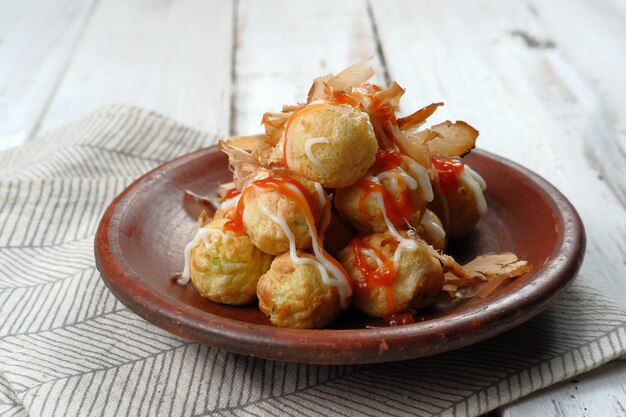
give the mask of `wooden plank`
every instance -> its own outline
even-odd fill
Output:
[[[85,115],[104,105],[112,103],[126,103],[152,109],[196,128],[222,135],[228,131],[231,69],[233,2],[217,0],[185,0],[174,2],[147,0],[129,2],[122,0],[102,0],[76,51],[75,55],[42,123],[41,132],[45,132]]]
[[[0,2],[0,150],[23,143],[34,131],[47,104],[56,89],[83,29],[91,14],[96,1],[50,0],[43,1],[33,0]]]
[[[615,361],[607,364],[601,368],[562,383],[548,390],[535,393],[507,407],[494,415],[505,417],[533,417],[537,416],[590,417],[626,416],[626,361]]]
[[[626,69],[626,3],[618,0],[603,0],[590,3],[582,0],[566,1],[561,0],[546,2],[532,0],[532,9],[550,37],[566,60],[573,65],[587,86],[592,86],[594,94],[589,94],[584,97],[592,102],[587,106],[595,112],[588,116],[596,120],[589,128],[604,127],[600,132],[588,130],[587,155],[596,170],[601,173],[605,180],[624,205],[626,205],[626,129],[626,85],[624,76]],[[610,136],[598,144],[595,138],[599,136]],[[581,36],[581,28],[585,28],[586,36]]]
[[[481,131],[479,146],[514,160],[541,174],[561,190],[577,208],[585,224],[587,233],[587,254],[581,272],[614,301],[626,308],[626,297],[621,280],[626,272],[623,261],[626,250],[626,210],[587,157],[587,148],[591,132],[603,132],[594,136],[594,146],[603,146],[615,139],[615,134],[602,122],[597,120],[599,95],[594,86],[583,79],[574,65],[547,41],[545,30],[533,11],[521,3],[499,3],[480,1],[472,4],[433,1],[415,2],[403,1],[390,8],[377,1],[372,3],[390,73],[406,87],[405,106],[407,110],[435,101],[445,101],[447,106],[436,114],[434,121],[450,118],[467,120]],[[539,45],[530,45],[522,34],[530,34],[539,41]]]
[[[618,197],[603,179],[608,176],[614,181],[624,181],[617,171],[598,170],[598,165],[587,156],[592,139],[594,148],[613,149],[620,145],[616,125],[610,125],[601,115],[609,109],[613,116],[624,107],[624,95],[616,95],[609,103],[604,86],[610,87],[616,75],[610,72],[595,72],[591,62],[587,68],[564,52],[559,47],[566,42],[560,38],[553,40],[541,18],[544,4],[528,7],[523,3],[425,1],[420,3],[401,1],[390,7],[379,2],[372,3],[390,75],[407,88],[405,103],[408,110],[426,103],[443,100],[447,105],[434,121],[446,118],[468,120],[480,130],[479,146],[512,159],[538,172],[561,190],[579,210],[587,231],[587,254],[581,272],[609,297],[626,308],[626,301],[622,280],[626,272],[624,263],[626,224],[626,212]],[[568,382],[549,388],[497,411],[493,415],[514,416],[563,415],[571,416],[623,415],[625,370],[622,364],[608,366],[580,378],[580,397],[573,393],[574,386]],[[570,3],[561,2],[556,6],[551,5],[555,28],[570,27],[570,33],[562,35],[574,51],[581,36],[572,32],[584,27],[586,33],[596,33],[600,19],[591,26],[580,22],[564,24],[562,16],[570,13]],[[609,63],[610,48],[605,52],[595,52]],[[584,36],[596,40],[595,48],[601,48],[602,37]],[[604,81],[592,81],[592,75],[604,77]],[[587,3],[588,9],[597,7]]]
[[[282,105],[305,101],[309,88],[314,77],[331,72],[335,73],[368,56],[375,56],[373,64],[377,72],[377,81],[382,83],[384,76],[380,61],[376,54],[377,47],[368,15],[367,4],[361,0],[340,1],[328,0],[319,0],[308,2],[295,2],[287,0],[274,0],[262,2],[251,0],[242,0],[239,4],[238,16],[234,106],[233,118],[234,134],[250,134],[259,132],[261,117],[264,112],[279,110]]]
[[[626,113],[626,86],[623,82],[623,74],[626,67],[626,6],[623,2],[601,1],[592,3],[580,1],[565,2],[560,0],[548,2],[531,1],[531,10],[545,29],[547,38],[552,42],[564,58],[577,72],[576,76],[584,82],[579,87],[584,93],[579,95],[586,101],[585,107],[591,111],[587,118],[594,121],[582,134],[587,138],[582,148],[591,166],[621,201],[622,205],[626,204]],[[616,415],[626,415],[626,362],[621,361],[608,364],[583,376],[523,399],[501,410],[502,417],[550,415],[602,417]],[[624,276],[623,272],[612,277],[619,285]],[[580,28],[585,28],[585,32],[594,36],[580,36]]]

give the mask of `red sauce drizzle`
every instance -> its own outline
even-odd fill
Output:
[[[363,190],[363,194],[360,199],[359,204],[359,210],[362,211],[366,210],[367,197],[374,193],[382,194],[385,210],[390,221],[395,225],[399,225],[404,224],[406,220],[413,214],[413,201],[410,193],[408,189],[403,192],[395,199],[383,185],[374,181],[369,178],[362,178],[356,183]]]
[[[228,190],[225,195],[226,199],[230,199],[242,193],[236,188],[232,188]]]
[[[385,287],[388,311],[392,313],[396,313],[396,307],[393,298],[393,293],[392,288],[397,272],[392,259],[387,258],[378,250],[369,245],[358,236],[349,243],[355,256],[355,263],[363,278],[354,289],[357,292],[364,293],[369,292],[373,289],[381,286]],[[369,257],[363,253],[363,249],[370,249],[375,255],[382,260],[383,265],[379,266],[374,260],[368,261]]]
[[[313,228],[312,232],[317,236],[317,232],[313,215],[315,204],[314,196],[298,181],[286,175],[286,172],[274,172],[273,176],[260,180],[255,181],[251,183],[260,188],[277,191],[287,196],[299,205],[301,211]],[[318,237],[319,250],[324,258],[335,266],[341,273],[347,284],[352,288],[352,281],[343,265],[325,251]],[[233,220],[225,224],[225,229],[234,230],[240,230],[244,233],[242,221],[244,195],[240,200]],[[299,193],[286,185],[290,184],[298,188]],[[231,222],[233,226],[228,226]],[[244,192],[248,192],[248,188]],[[338,276],[334,278],[340,279]],[[301,200],[304,196],[304,201]]]
[[[379,86],[369,85],[373,92],[354,92],[351,96],[343,92],[339,92],[334,95],[331,101],[335,103],[352,105],[367,113],[369,117],[380,145],[384,147],[392,147],[394,140],[394,130],[398,125],[394,108],[387,103],[383,103],[373,95],[377,92],[382,90]]]
[[[232,232],[238,235],[242,235],[246,233],[243,224],[243,219],[242,219],[244,208],[244,197],[243,195],[239,200],[231,220],[230,220],[224,224],[224,230]]]
[[[308,105],[300,109],[290,116],[288,120],[284,129],[283,158],[283,163],[285,168],[290,168],[288,167],[287,150],[288,146],[287,145],[289,130],[293,122],[294,122],[300,117],[312,110],[324,105],[320,103],[321,104],[316,104]]]
[[[372,96],[370,100],[371,105],[366,110],[368,113],[373,124],[377,138],[379,138],[381,145],[388,147],[392,146],[394,142],[394,130],[398,125],[398,124],[393,107],[387,103],[381,103],[379,100]]]
[[[236,188],[231,188],[226,192],[225,197],[226,200],[229,200],[242,193]],[[223,217],[226,219],[233,219],[236,213],[237,206],[224,212]],[[230,228],[235,225],[226,226],[226,223],[224,227],[228,230],[232,231],[234,230]],[[243,230],[242,226],[238,227],[235,227],[235,230]],[[244,233],[241,232],[237,234]]]
[[[274,176],[252,182],[252,184],[257,187],[265,189],[277,191],[291,198],[296,202],[300,200],[294,197],[294,192],[286,184],[290,184],[298,188],[304,197],[311,213],[313,213],[315,205],[312,195],[302,184],[294,179],[279,172],[274,174]],[[245,204],[244,201],[245,196],[242,196],[237,205],[233,218],[224,225],[224,229],[240,235],[245,233],[242,218]],[[248,192],[247,189],[243,193]]]
[[[260,188],[270,190],[274,190],[290,197],[297,203],[298,199],[294,198],[294,191],[287,186],[287,184],[291,184],[297,188],[305,198],[311,213],[314,213],[315,203],[312,195],[306,187],[296,180],[279,172],[280,173],[274,173],[273,176],[252,182],[254,185]]]
[[[403,160],[401,154],[397,152],[384,150],[382,148],[378,148],[374,165],[371,168],[374,174],[374,175],[382,172],[391,170],[397,167],[402,165]]]
[[[393,107],[387,103],[383,103],[373,95],[382,90],[378,85],[365,84],[370,87],[368,91],[355,91],[351,94],[361,103],[360,108],[367,113],[374,129],[376,137],[381,147],[389,148],[393,147],[394,141],[394,130],[397,128],[398,124]]]
[[[332,100],[331,98],[331,102],[338,104],[346,104],[363,109],[363,107],[353,96],[349,95],[344,92],[339,92],[334,94]]]
[[[390,130],[390,126],[398,126],[397,120],[395,116],[395,110],[390,104],[386,103],[381,103],[378,99],[374,98],[372,100],[373,108],[377,117],[381,122],[385,122],[385,125],[389,126],[386,128]]]
[[[342,91],[335,93],[328,103],[333,104],[347,104],[355,107],[367,113],[374,128],[375,134],[381,146],[389,148],[394,146],[394,132],[398,127],[398,122],[395,116],[395,111],[393,107],[387,103],[381,103],[374,95],[375,92],[382,91],[380,87],[368,84],[373,92],[353,92],[353,94],[348,94]],[[283,145],[283,154],[284,166],[288,169],[287,158],[287,144],[290,125],[299,117],[311,110],[319,106],[323,106],[324,102],[316,104],[308,105],[297,111],[289,118],[285,127],[285,139]]]
[[[453,192],[457,190],[461,183],[459,176],[464,170],[464,163],[458,159],[443,157],[433,157],[431,160],[432,165],[438,172],[438,180],[441,190],[445,193]]]

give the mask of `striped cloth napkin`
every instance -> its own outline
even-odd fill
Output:
[[[0,153],[0,414],[8,416],[233,415],[321,415],[476,416],[537,390],[589,370],[622,355],[626,350],[626,314],[579,278],[555,305],[528,323],[488,341],[434,357],[379,365],[347,366],[321,366],[289,364],[236,355],[184,340],[145,322],[118,302],[103,284],[93,262],[93,238],[99,219],[110,201],[135,177],[174,157],[213,143],[215,139],[148,111],[120,106],[107,108],[79,122],[19,148]]]

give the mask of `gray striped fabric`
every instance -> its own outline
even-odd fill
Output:
[[[494,339],[460,350],[425,359],[370,366],[314,366],[279,363],[235,355],[180,339],[144,321],[122,306],[104,286],[93,263],[93,238],[97,223],[106,206],[134,177],[171,158],[212,143],[215,138],[189,129],[151,112],[119,106],[107,108],[86,119],[22,147],[0,153],[0,414],[8,416],[181,415],[414,415],[475,416],[547,386],[593,368],[623,354],[626,349],[626,314],[592,289],[581,277],[556,305],[532,321]]]

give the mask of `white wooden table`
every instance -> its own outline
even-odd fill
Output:
[[[626,4],[623,0],[481,1],[414,1],[314,0],[306,1],[138,0],[131,2],[120,0],[1,0],[0,5],[0,149],[18,145],[112,103],[127,103],[153,109],[199,129],[223,135],[257,133],[262,112],[304,99],[312,77],[339,70],[368,55],[374,56],[378,82],[396,80],[408,90],[402,102],[407,111],[438,100],[447,103],[436,117],[467,120],[481,131],[479,146],[512,159],[536,171],[562,190],[578,209],[587,228],[587,254],[580,274],[590,279],[613,300],[626,309]],[[494,412],[497,416],[626,416],[626,361],[611,363],[594,372],[543,391]]]

